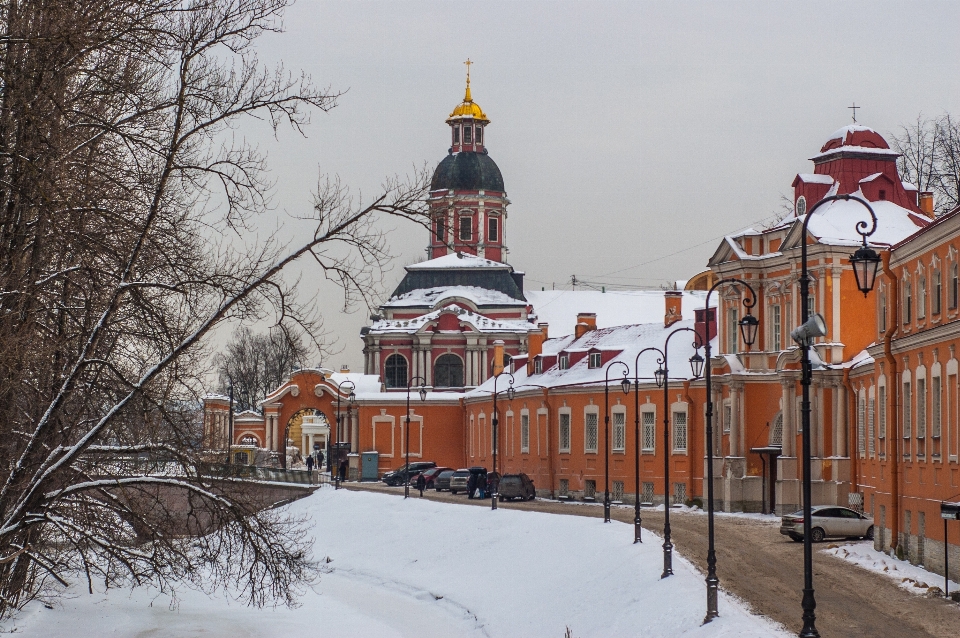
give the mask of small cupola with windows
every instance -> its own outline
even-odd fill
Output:
[[[472,62],[468,59],[466,63],[467,67],[467,74],[465,94],[463,101],[455,107],[446,121],[451,128],[451,153],[470,152],[484,153],[485,126],[489,124],[489,120],[479,105],[473,101],[470,86],[470,66]]]

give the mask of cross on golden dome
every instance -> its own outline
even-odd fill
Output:
[[[472,99],[470,84],[470,66],[476,63],[468,58],[464,63],[467,69],[465,96],[461,104],[457,105],[449,117],[451,118],[466,117],[472,117],[477,120],[485,122],[489,121],[482,109]]]

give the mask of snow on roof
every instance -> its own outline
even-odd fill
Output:
[[[908,191],[916,191],[918,190],[917,186],[910,182],[904,181],[902,181],[903,188]]]
[[[809,159],[816,160],[831,155],[842,152],[861,153],[868,154],[890,156],[899,156],[900,154],[896,150],[861,146],[844,145],[817,154]]]
[[[549,333],[555,335],[566,335],[574,332],[578,313],[596,313],[597,328],[659,322],[662,326],[665,310],[664,291],[526,291],[525,296],[533,307],[537,323],[545,322],[549,324]],[[703,307],[706,291],[682,291],[682,318],[694,319],[694,310]]]
[[[410,265],[405,267],[406,271],[415,270],[424,270],[457,268],[478,269],[482,268],[503,269],[511,270],[511,266],[506,264],[487,259],[461,253],[454,253],[430,260]]]
[[[382,306],[387,307],[414,307],[421,306],[434,307],[453,297],[458,297],[466,299],[478,306],[496,305],[501,306],[526,306],[526,302],[515,299],[499,291],[473,286],[443,286],[431,288],[413,290],[409,292],[393,297]]]
[[[833,245],[857,245],[861,243],[861,237],[856,230],[857,221],[870,221],[869,214],[862,204],[853,200],[837,200],[825,204],[817,209],[807,228],[822,244]],[[893,245],[913,234],[927,225],[927,221],[922,217],[888,200],[869,202],[878,219],[876,232],[867,240],[872,244]],[[862,192],[858,190],[853,196],[866,199]]]
[[[876,133],[878,132],[873,129],[859,124],[849,124],[837,130],[825,141],[824,146],[835,139],[844,140],[849,133],[863,132]]]
[[[834,178],[828,175],[802,173],[797,175],[797,178],[804,183],[833,184],[835,180]]]
[[[864,183],[869,183],[884,174],[881,172],[877,172],[861,179],[859,183],[863,184]]]
[[[370,333],[387,332],[396,333],[397,331],[411,333],[415,333],[428,323],[437,319],[444,312],[451,312],[460,315],[461,319],[471,324],[481,332],[501,332],[526,333],[533,329],[533,325],[525,320],[497,320],[486,317],[481,314],[466,310],[454,304],[450,304],[418,317],[410,319],[382,319],[373,323],[370,327]]]
[[[649,347],[663,348],[666,339],[674,331],[680,328],[694,328],[694,320],[685,320],[664,328],[662,320],[656,323],[620,326],[592,331],[575,340],[568,338],[555,340],[551,354],[560,351],[572,352],[593,349],[622,351],[601,368],[589,368],[589,357],[585,356],[567,369],[561,370],[557,364],[539,374],[527,376],[525,365],[514,372],[515,381],[514,388],[518,391],[542,387],[561,387],[575,385],[603,384],[608,368],[612,365],[610,376],[612,384],[623,378],[624,367],[613,362],[618,361],[626,364],[631,380],[635,377],[634,365],[639,352]],[[689,360],[695,351],[693,344],[695,337],[693,331],[671,338],[668,350],[668,371],[671,379],[692,379],[692,373]],[[639,379],[652,382],[659,354],[655,351],[649,351],[639,358]],[[476,397],[489,395],[493,390],[492,378],[466,395]]]
[[[361,373],[349,373],[335,372],[329,376],[328,381],[335,386],[339,386],[346,381],[350,381],[354,384],[356,394],[359,396],[364,393],[379,392],[381,388],[381,383],[378,375],[372,375]],[[349,394],[349,390],[344,387],[344,393]]]

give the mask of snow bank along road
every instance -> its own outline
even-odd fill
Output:
[[[181,637],[315,636],[319,637],[422,638],[563,638],[567,626],[577,638],[659,637],[772,638],[788,635],[769,620],[746,611],[743,605],[723,595],[724,618],[702,627],[702,579],[686,560],[675,558],[675,576],[661,581],[662,556],[657,543],[635,545],[625,541],[632,527],[618,522],[606,526],[594,519],[504,508],[498,512],[431,501],[326,487],[288,507],[294,515],[306,517],[313,531],[315,556],[322,560],[320,577],[313,590],[303,592],[300,609],[252,609],[190,591],[180,592],[176,602],[148,590],[88,595],[79,586],[63,604],[50,610],[35,604],[7,630],[17,628],[16,636]]]
[[[925,598],[906,591],[889,578],[865,570],[821,551],[814,551],[814,582],[817,604],[817,627],[824,638],[840,637],[881,636],[920,638],[926,636],[954,638],[960,634],[960,606],[940,598]],[[718,558],[718,574],[723,589],[745,600],[755,611],[784,625],[794,633],[802,628],[800,603],[803,583],[802,546],[779,534],[779,517],[770,517],[766,522],[755,516],[717,515],[716,520],[716,546]],[[675,550],[706,572],[707,518],[704,513],[671,513],[671,529]],[[502,503],[500,507],[552,512],[602,518],[602,506],[538,501],[528,503]],[[644,544],[655,544],[659,552],[661,539],[646,536],[648,529],[662,530],[663,512],[643,510]],[[467,504],[479,503],[445,493],[427,492],[428,498]],[[613,508],[612,518],[632,524],[633,507]],[[632,543],[632,529],[619,528],[622,543]],[[705,606],[705,594],[702,587],[694,593],[698,605]],[[396,488],[364,487],[402,495]],[[729,607],[721,601],[720,615],[729,615]],[[814,546],[825,549],[827,544]]]

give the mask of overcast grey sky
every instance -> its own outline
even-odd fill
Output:
[[[262,59],[308,72],[319,85],[347,91],[336,110],[315,115],[306,140],[284,131],[276,141],[247,130],[268,151],[277,182],[278,218],[293,232],[283,213],[303,213],[319,173],[335,173],[354,188],[374,192],[383,178],[427,163],[433,168],[445,155],[450,141],[444,119],[463,96],[465,59],[472,58],[472,95],[492,120],[486,139],[491,157],[500,165],[511,204],[505,230],[510,263],[527,273],[528,287],[568,287],[571,274],[582,280],[651,287],[701,271],[722,236],[773,215],[796,173],[813,171],[809,160],[834,130],[850,122],[849,105],[856,101],[859,121],[887,135],[921,114],[936,115],[948,110],[959,116],[960,2],[385,2],[299,0],[286,14],[285,33],[265,36],[258,45]],[[342,316],[335,290],[318,282],[317,273],[306,270],[300,286],[305,297],[316,295],[342,351],[324,364],[362,364],[359,328],[368,322],[366,309]],[[388,293],[400,279],[403,266],[423,257],[427,231],[410,225],[391,232],[394,268],[383,283]]]

